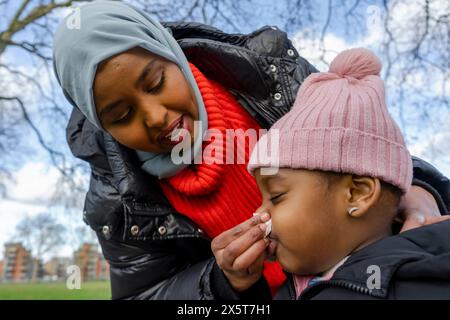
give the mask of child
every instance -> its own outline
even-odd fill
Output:
[[[258,211],[270,213],[272,224],[269,247],[285,271],[292,275],[276,295],[277,299],[367,299],[371,298],[392,299],[450,299],[450,220],[416,229],[393,236],[392,227],[401,196],[410,188],[412,177],[411,158],[399,129],[390,116],[385,105],[384,86],[379,74],[381,67],[380,60],[369,50],[359,48],[345,51],[338,55],[331,64],[329,72],[310,75],[300,87],[293,109],[274,124],[266,136],[260,139],[252,153],[248,169],[254,175],[263,196],[263,202]],[[276,130],[279,135],[278,159],[270,154],[269,139]],[[279,167],[277,174],[268,174],[267,167]]]

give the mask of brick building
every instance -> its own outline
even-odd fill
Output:
[[[85,243],[80,247],[80,249],[74,252],[74,264],[80,268],[82,281],[103,280],[109,280],[109,265],[100,252],[97,244]]]
[[[45,276],[51,280],[58,280],[65,279],[67,275],[67,267],[73,263],[72,259],[64,257],[54,257],[44,264],[43,269],[44,267]]]
[[[31,252],[27,250],[23,247],[21,243],[6,243],[4,247],[4,252],[3,271],[2,280],[5,282],[21,282],[30,280],[32,276],[33,266],[33,262]]]

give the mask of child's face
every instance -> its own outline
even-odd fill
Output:
[[[132,149],[158,153],[171,151],[175,143],[163,138],[164,130],[179,119],[183,119],[185,128],[190,132],[192,145],[194,138],[194,121],[198,120],[198,111],[193,92],[182,72],[177,65],[149,52],[141,48],[137,47],[106,60],[98,68],[94,83],[94,97],[97,114],[104,128],[120,143]],[[109,112],[105,112],[106,106],[116,105]]]
[[[332,267],[348,254],[351,249],[346,237],[351,235],[346,234],[348,219],[344,188],[340,188],[338,183],[332,190],[328,190],[328,185],[324,177],[313,171],[281,168],[277,175],[260,175],[260,169],[255,170],[255,176],[263,197],[263,202],[258,212],[269,212],[272,220],[272,231],[270,238],[277,243],[275,255],[285,270],[297,274],[316,274],[327,270]]]

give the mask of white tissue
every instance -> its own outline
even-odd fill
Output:
[[[269,236],[272,230],[272,222],[270,218],[267,222],[265,222],[266,227],[265,232],[265,236],[264,236],[265,238]],[[253,213],[253,216],[256,216],[262,214],[260,213]]]
[[[271,219],[266,222],[264,223],[266,224],[265,237],[268,237],[270,234],[272,230],[272,223]]]

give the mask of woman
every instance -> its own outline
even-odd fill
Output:
[[[267,128],[290,109],[299,85],[315,68],[299,56],[284,33],[274,28],[265,27],[248,35],[229,35],[211,27],[199,24],[173,23],[162,25],[141,11],[123,3],[97,0],[80,8],[80,29],[69,28],[66,19],[56,31],[54,46],[54,66],[56,75],[65,95],[74,107],[67,129],[68,142],[74,155],[89,162],[92,170],[91,183],[85,200],[84,219],[97,233],[103,252],[111,267],[112,299],[214,299],[234,296],[225,290],[227,282],[211,251],[209,240],[250,218],[260,202],[260,196],[255,183],[246,170],[246,164],[222,165],[218,164],[174,165],[169,156],[174,144],[167,138],[175,127],[183,127],[191,133],[192,155],[199,155],[208,145],[193,125],[197,119],[204,128],[220,130]],[[415,158],[416,188],[403,200],[408,223],[412,224],[420,211],[422,218],[439,211],[447,213],[449,181],[425,162]],[[279,265],[266,263],[264,273],[273,291],[285,280]]]

